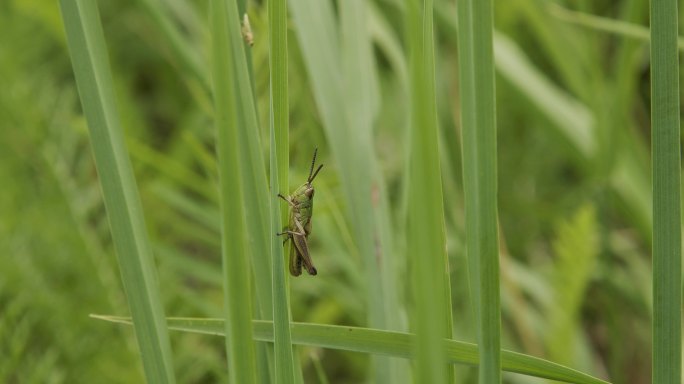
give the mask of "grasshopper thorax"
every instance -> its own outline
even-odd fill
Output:
[[[314,194],[314,188],[312,184],[306,183],[295,190],[291,197],[294,203],[298,205],[305,202],[309,201],[313,198]]]

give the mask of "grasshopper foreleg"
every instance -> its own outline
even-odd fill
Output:
[[[277,196],[285,201],[293,208],[297,207],[296,206],[294,202],[289,198],[279,193],[278,194]]]

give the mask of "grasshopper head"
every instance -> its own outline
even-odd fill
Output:
[[[316,156],[316,152],[314,152],[314,156],[309,176],[306,182],[294,191],[292,195],[292,199],[297,203],[301,203],[309,201],[313,198],[314,194],[314,190],[313,181],[321,169],[323,165],[319,165],[314,173],[314,168]]]
[[[305,185],[304,194],[309,198],[313,198],[315,190],[314,189],[313,185],[309,183],[308,183],[306,184]]]

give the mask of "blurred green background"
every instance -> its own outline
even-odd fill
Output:
[[[648,1],[512,0],[495,4],[502,309],[503,347],[556,361],[617,383],[650,383],[650,223],[648,42],[607,31],[601,22],[567,10],[639,25],[648,24]],[[91,151],[70,64],[58,3],[38,0],[7,0],[0,2],[0,274],[0,383],[142,382],[143,378],[132,330],[89,318],[90,313],[128,315]],[[141,1],[99,2],[117,93],[117,100],[154,247],[166,313],[171,316],[221,317],[222,300],[217,182],[211,100],[207,92],[209,43],[206,1],[171,0],[163,4]],[[291,187],[304,181],[314,146],[326,167],[317,180],[315,227],[311,248],[320,276],[292,280],[291,304],[294,321],[366,326],[366,285],[336,168],[326,142],[307,67],[301,55],[297,21],[294,17],[289,27],[290,147]],[[373,129],[374,150],[385,181],[395,238],[403,235],[408,95],[403,9],[399,0],[368,1],[367,25],[374,43],[375,79],[380,103]],[[456,340],[475,341],[464,248],[455,1],[437,0],[435,13],[437,48],[437,97],[441,136],[441,154]],[[225,350],[219,338],[181,333],[171,333],[178,382],[211,383],[225,380]],[[363,354],[298,347],[307,382],[317,382],[315,368],[319,362],[331,383],[359,383],[369,378],[369,357]],[[248,10],[255,40],[252,52],[263,143],[267,143],[268,99],[268,52],[265,3],[252,0]],[[176,53],[159,17],[189,40],[196,73]],[[398,240],[398,282],[406,280],[406,257]],[[468,383],[475,376],[471,368],[459,367],[458,377]],[[510,374],[504,377],[509,383],[531,383],[534,379]],[[398,301],[407,303],[408,287],[399,283]]]

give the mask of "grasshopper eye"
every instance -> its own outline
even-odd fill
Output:
[[[308,196],[306,197],[312,198],[314,195],[314,188],[310,188],[306,190],[305,193]]]

